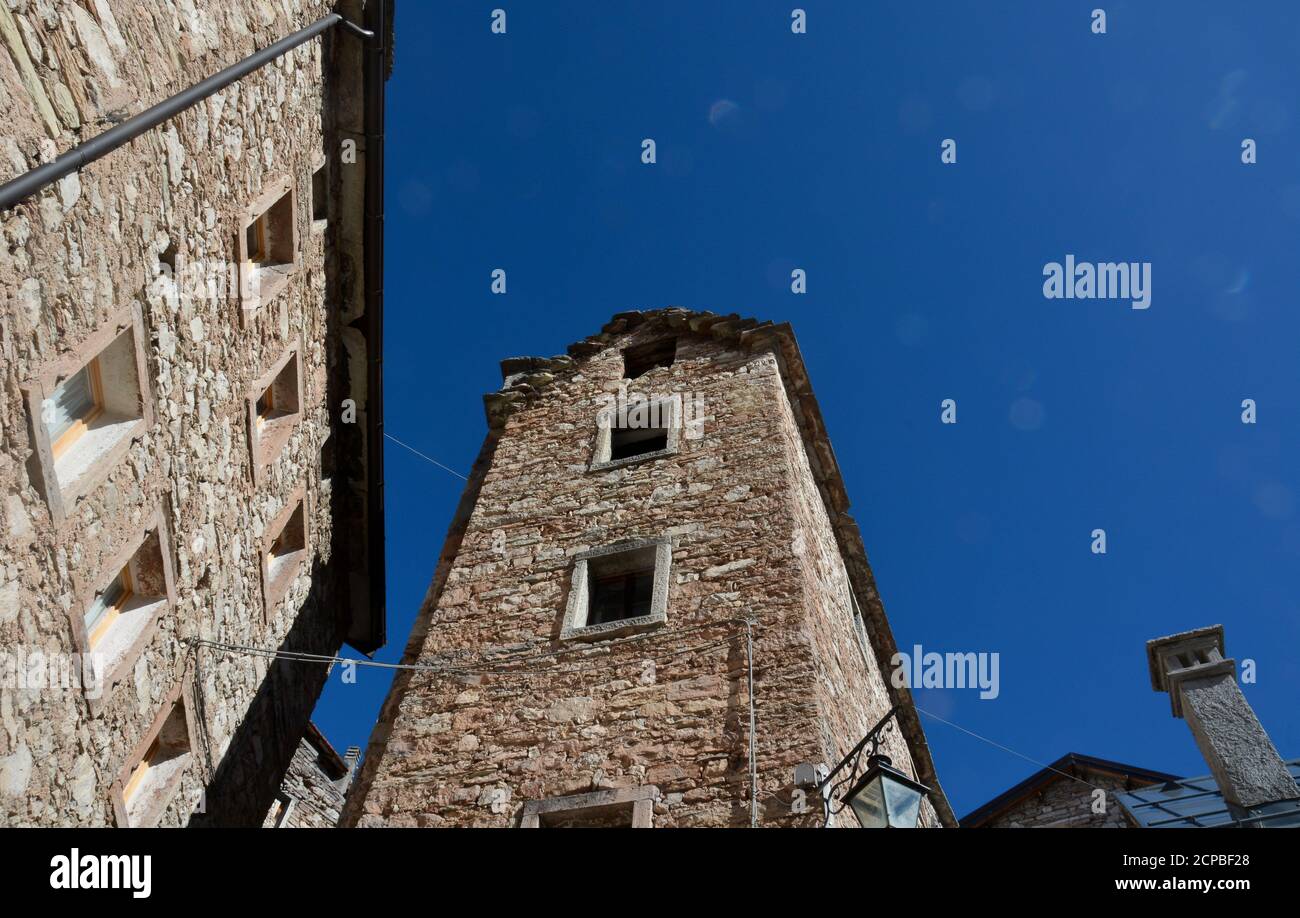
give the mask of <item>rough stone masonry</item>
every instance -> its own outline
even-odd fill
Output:
[[[405,671],[395,679],[343,817],[344,826],[435,826],[590,825],[749,826],[752,764],[756,772],[759,826],[820,825],[822,809],[792,783],[799,762],[836,764],[894,703],[902,706],[898,724],[886,733],[884,748],[897,766],[931,786],[921,825],[954,825],[906,688],[893,689],[883,673],[895,648],[798,348],[789,327],[674,308],[621,315],[561,357],[505,360],[506,387],[485,397],[490,428],[405,653],[406,662],[428,664],[439,671]],[[562,640],[582,560],[603,547],[668,540],[671,560],[662,622],[650,613],[629,633],[597,631],[586,640]],[[640,461],[616,461],[601,453],[601,408],[636,394],[700,407],[677,439]],[[753,620],[756,755],[751,764],[746,619]],[[636,353],[658,354],[660,365],[627,380]],[[854,823],[847,810],[834,823]]]
[[[331,653],[339,647],[359,557],[334,532],[358,533],[363,514],[350,490],[364,479],[360,425],[341,426],[331,408],[350,395],[364,408],[365,342],[351,326],[363,310],[359,220],[365,146],[351,172],[338,168],[338,131],[360,137],[360,53],[329,34],[297,49],[0,216],[0,651],[60,659],[88,647],[79,622],[146,531],[145,549],[130,563],[137,592],[156,593],[165,606],[120,654],[127,670],[97,699],[75,688],[0,688],[0,825],[178,825],[197,820],[259,825],[325,678],[323,670],[190,647],[193,638],[264,648],[292,647]],[[10,180],[334,10],[327,1],[194,3],[189,0],[6,0],[0,4],[0,180]],[[35,380],[56,384],[94,354],[97,336],[132,328],[140,380],[104,369],[107,400],[122,386],[140,425],[111,452],[86,458],[88,486],[59,494],[37,400],[29,400]],[[292,238],[282,290],[253,310],[230,288],[208,296],[176,295],[159,277],[209,269],[215,283],[238,258],[247,208],[271,187],[292,189],[292,205],[272,240],[280,250]],[[292,349],[299,359],[293,419],[261,469],[249,432],[254,383]],[[266,587],[270,530],[296,499],[303,502],[304,549],[278,596]],[[313,188],[313,175],[326,163],[325,197]],[[339,10],[360,20],[361,0],[347,0]],[[154,797],[137,806],[127,798],[141,785]]]

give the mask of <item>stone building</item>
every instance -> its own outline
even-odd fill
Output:
[[[0,825],[261,825],[326,677],[322,667],[269,659],[212,645],[335,653],[345,640],[367,653],[384,641],[379,363],[382,265],[381,168],[382,106],[390,46],[388,5],[374,0],[193,3],[168,0],[9,0],[0,6],[0,182],[9,182],[314,22],[321,33],[0,213],[0,632]],[[335,12],[376,32],[370,41],[336,26]]]
[[[1224,628],[1219,624],[1153,639],[1145,645],[1152,690],[1169,696],[1172,716],[1185,720],[1212,773],[1188,779],[1071,753],[986,803],[961,820],[962,828],[1027,828],[1056,827],[1115,828],[1300,828],[1300,760],[1284,761],[1236,681],[1236,661],[1226,656]]]
[[[962,828],[1128,828],[1131,824],[1116,799],[1118,794],[1147,786],[1179,781],[1176,776],[1075,753],[1069,753],[973,811],[961,820]]]
[[[281,787],[263,823],[263,828],[334,828],[338,824],[360,750],[352,746],[342,757],[313,723],[309,723],[286,773]]]
[[[788,826],[821,824],[823,812],[794,781],[799,763],[836,764],[895,704],[899,710],[883,741],[895,766],[929,786],[919,824],[955,826],[909,694],[885,677],[895,646],[802,358],[789,326],[672,308],[616,315],[599,334],[570,346],[566,356],[504,360],[504,388],[485,397],[489,429],[405,652],[408,668],[393,683],[344,814],[344,826]]]

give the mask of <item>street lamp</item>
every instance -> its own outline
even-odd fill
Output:
[[[921,801],[930,792],[928,787],[914,780],[893,766],[890,758],[879,751],[881,731],[899,709],[895,705],[827,776],[816,784],[815,793],[824,796],[827,824],[832,815],[850,807],[863,828],[915,828],[919,818]],[[859,763],[868,744],[871,748],[867,756],[865,773],[859,774]],[[846,785],[852,786],[836,800],[836,792]],[[834,778],[847,768],[847,776],[836,782]]]
[[[915,828],[919,816],[921,800],[930,790],[893,767],[888,756],[876,754],[868,757],[866,774],[841,798],[847,801],[863,828]]]

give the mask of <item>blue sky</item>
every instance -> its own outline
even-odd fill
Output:
[[[1000,653],[1001,695],[992,701],[969,691],[919,691],[922,707],[1042,763],[1072,751],[1189,775],[1208,772],[1186,728],[1148,684],[1143,642],[1175,631],[1222,622],[1230,656],[1256,661],[1258,682],[1242,687],[1285,757],[1299,757],[1300,427],[1296,250],[1300,235],[1300,5],[1289,3],[1106,2],[806,2],[808,34],[790,33],[790,2],[400,2],[395,71],[388,90],[386,424],[391,435],[466,473],[486,433],[480,395],[499,387],[501,357],[559,353],[621,310],[676,305],[792,322],[805,355],[899,646]],[[377,659],[399,659],[464,482],[388,443],[389,645]],[[1036,766],[938,722],[925,720],[940,777],[959,815],[1034,772]],[[1151,262],[1152,305],[1141,312],[1118,300],[1045,300],[1042,266],[1070,254],[1080,261]],[[336,746],[365,745],[390,677],[366,668],[353,686],[332,677],[315,717]],[[491,7],[507,8],[507,34],[489,32]],[[790,293],[791,268],[808,271],[808,294]],[[490,271],[508,271],[508,294],[490,294]],[[1107,34],[1090,32],[1090,9],[1107,9]],[[942,399],[957,400],[958,424],[940,424]],[[1242,399],[1257,400],[1258,424],[1241,424]],[[641,164],[641,140],[655,138],[659,162]],[[1257,140],[1258,163],[1241,164],[1241,141]],[[1107,530],[1107,554],[1090,552],[1092,529]],[[957,141],[957,163],[939,162],[944,138]]]

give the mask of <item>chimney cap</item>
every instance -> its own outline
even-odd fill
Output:
[[[1168,676],[1171,670],[1185,668],[1185,665],[1175,660],[1173,666],[1168,665],[1170,658],[1182,653],[1214,648],[1220,657],[1226,657],[1223,626],[1219,624],[1165,636],[1150,640],[1146,643],[1149,672],[1153,689],[1157,692],[1171,691]]]

